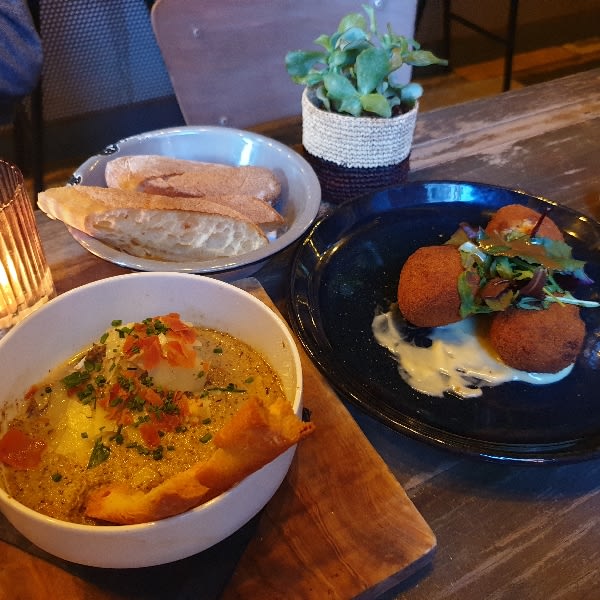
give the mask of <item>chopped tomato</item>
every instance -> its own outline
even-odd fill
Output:
[[[152,448],[159,447],[161,439],[159,433],[159,428],[156,423],[147,422],[140,425],[139,430],[140,434],[146,445]]]
[[[131,343],[127,343],[131,338],[129,338],[124,346],[124,353],[134,360],[138,354],[144,369],[149,370],[157,366],[162,357],[162,353],[160,343],[157,336],[150,336],[148,337],[140,338]]]
[[[179,366],[187,368],[193,368],[195,364],[196,354],[194,348],[189,345],[180,343],[179,341],[174,340],[167,342],[164,349],[166,358],[169,364],[173,366]]]
[[[160,426],[160,430],[165,431],[173,431],[181,424],[182,418],[177,414],[170,414],[160,413],[155,416],[155,423]]]
[[[140,394],[144,399],[145,401],[154,406],[160,406],[163,404],[163,400],[159,394],[151,388],[143,388],[140,390]]]
[[[122,411],[126,397],[126,394],[121,386],[117,382],[111,386],[111,387],[108,393],[103,395],[98,401],[98,405],[102,407],[106,410],[108,418],[116,420],[120,412]]]
[[[26,393],[25,396],[25,400],[30,400],[35,394],[38,390],[38,386],[36,385],[32,385]]]
[[[36,439],[26,434],[18,428],[10,428],[0,440],[0,460],[6,464],[20,470],[35,468],[39,463],[46,444],[43,440]]]
[[[123,349],[126,356],[133,359],[138,359],[146,370],[151,370],[156,367],[163,357],[173,366],[181,366],[189,368],[194,367],[195,353],[192,345],[196,338],[196,333],[194,329],[182,322],[177,313],[172,313],[156,318],[164,325],[166,342],[163,347],[160,342],[159,337],[152,328],[148,329],[144,323],[135,324],[133,330],[135,335],[130,335],[125,342]]]
[[[117,423],[125,426],[130,425],[134,423],[134,418],[132,413],[130,410],[124,409],[121,413],[117,422]]]
[[[181,321],[178,313],[171,313],[159,318],[170,330],[174,335],[176,337],[182,341],[190,344],[194,342],[196,338],[196,333],[194,329]]]
[[[129,335],[126,339],[123,345],[123,351],[125,355],[130,356],[134,354],[139,351],[138,339],[134,336]]]

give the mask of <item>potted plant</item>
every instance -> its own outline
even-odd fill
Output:
[[[331,35],[322,34],[314,42],[324,50],[288,52],[285,58],[286,68],[293,81],[305,87],[302,97],[303,132],[302,136],[304,149],[321,182],[324,199],[337,202],[375,189],[403,182],[408,172],[410,151],[418,110],[418,101],[424,90],[415,82],[401,83],[398,71],[405,65],[416,67],[448,63],[422,48],[416,41],[394,33],[389,23],[385,34],[378,30],[373,6],[363,5],[366,16],[360,13],[351,13],[342,18],[336,31]]]

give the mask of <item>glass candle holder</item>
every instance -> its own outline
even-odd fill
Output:
[[[42,247],[31,203],[24,185],[23,176],[17,167],[0,159],[0,339],[4,336],[9,329],[55,295],[55,290],[51,274]]]

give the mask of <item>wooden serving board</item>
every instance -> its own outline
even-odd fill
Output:
[[[268,599],[376,598],[432,559],[436,544],[435,536],[382,459],[373,448],[339,399],[307,356],[301,351],[304,374],[304,403],[317,427],[315,433],[300,445],[289,473],[281,487],[263,511],[222,596],[224,600],[253,598]],[[73,599],[102,599],[127,597],[102,582],[107,580],[95,569],[83,568],[41,558],[23,544],[10,545],[0,541],[0,599],[10,590],[10,598],[41,598],[58,591]],[[256,279],[245,279],[238,284],[275,309],[273,304]],[[203,578],[202,573],[196,573],[193,597],[203,598],[199,585]],[[172,598],[180,597],[174,581]],[[191,574],[185,574],[189,594]],[[160,596],[135,594],[136,598]]]

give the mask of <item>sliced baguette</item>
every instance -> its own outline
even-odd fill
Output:
[[[220,194],[216,195],[208,194],[201,198],[211,202],[232,208],[253,222],[259,225],[278,226],[283,225],[284,220],[280,213],[267,202],[256,197],[239,194]],[[187,198],[197,197],[196,192],[197,186],[193,178],[189,177],[190,173],[183,174],[148,178],[137,189],[145,193],[156,194],[174,197]]]
[[[266,246],[269,242],[261,229],[234,210],[202,199],[175,198],[130,191],[88,186],[67,186],[48,189],[38,195],[38,206],[46,214],[111,246],[134,256],[176,262],[211,260],[220,257],[237,256]]]
[[[273,205],[281,193],[281,185],[271,170],[263,167],[253,166],[237,166],[180,159],[156,155],[135,155],[118,157],[108,162],[105,168],[105,177],[107,186],[140,191],[151,191],[145,189],[146,181],[166,177],[161,194],[168,188],[169,195],[191,195],[197,197],[229,195],[252,196]],[[176,179],[171,178],[176,175],[181,176]]]

